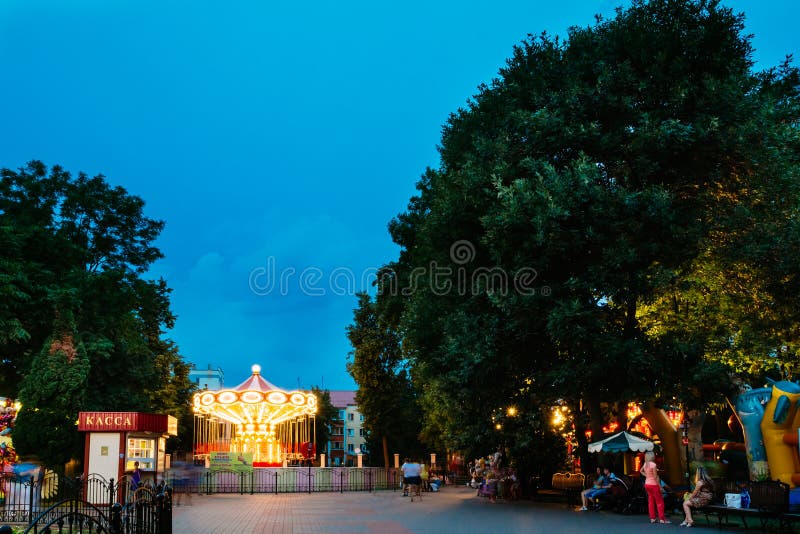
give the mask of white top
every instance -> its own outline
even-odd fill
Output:
[[[420,476],[421,472],[421,465],[415,462],[405,464],[404,476],[409,477],[413,477]]]

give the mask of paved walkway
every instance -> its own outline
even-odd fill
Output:
[[[601,532],[609,533],[678,532],[685,530],[678,527],[682,517],[672,516],[673,525],[650,525],[646,515],[627,516],[604,512],[578,512],[556,503],[536,503],[528,501],[491,503],[475,496],[474,490],[458,487],[449,487],[436,494],[424,494],[422,502],[411,503],[397,492],[286,494],[192,496],[192,506],[176,506],[173,515],[173,529],[176,534],[269,533],[369,533],[390,534],[423,533],[448,534],[526,532],[554,534]],[[704,526],[705,520],[699,517],[697,526]]]

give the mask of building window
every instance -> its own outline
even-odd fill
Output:
[[[344,419],[345,415],[345,410],[339,410],[339,419]]]
[[[339,427],[335,427],[337,428],[333,428],[332,434],[335,435],[343,435],[343,428]]]
[[[354,421],[354,415],[353,413],[349,413],[348,416],[348,420],[350,421]]]
[[[343,448],[343,442],[339,441],[334,441],[333,443],[333,447],[331,447],[335,450],[342,450]]]
[[[359,436],[363,437],[365,435],[364,433],[364,429],[362,428],[360,428],[359,431]]]
[[[353,437],[354,435],[354,429],[348,429],[347,432],[347,436],[349,437]]]
[[[354,451],[354,444],[348,444],[348,452],[353,453]]]
[[[360,416],[360,421],[363,422],[364,420],[364,416],[362,413]]]

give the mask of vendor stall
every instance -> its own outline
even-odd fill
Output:
[[[133,471],[135,462],[139,462],[139,466],[144,478],[155,480],[165,469],[165,446],[167,437],[177,435],[177,418],[168,415],[134,412],[79,412],[78,430],[86,433],[84,456],[84,474],[88,477],[89,473],[102,475],[107,480],[113,478],[118,481],[125,472]]]

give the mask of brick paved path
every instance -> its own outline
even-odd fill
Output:
[[[367,533],[390,534],[413,533],[456,534],[478,533],[483,534],[525,532],[552,534],[602,532],[606,534],[650,532],[681,532],[677,525],[683,517],[672,516],[673,525],[650,525],[646,515],[626,516],[603,512],[579,512],[565,508],[563,504],[534,503],[529,501],[491,503],[475,496],[474,490],[457,487],[449,487],[436,494],[425,494],[422,502],[411,502],[396,492],[287,494],[193,496],[192,506],[179,506],[174,509],[173,529],[176,534],[269,533]],[[704,526],[705,519],[698,518],[697,526]]]

